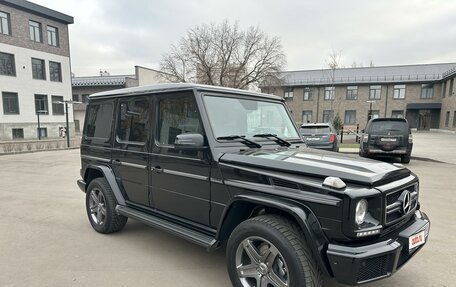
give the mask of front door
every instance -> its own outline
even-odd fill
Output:
[[[190,92],[177,92],[158,96],[156,100],[156,138],[150,160],[151,169],[150,176],[152,198],[151,203],[158,210],[203,224],[209,225],[210,197],[210,186],[209,182],[210,162],[206,151],[175,149],[174,144],[175,137],[179,134],[188,133],[198,133],[204,135],[204,129],[202,125],[194,94]]]
[[[150,118],[149,99],[146,97],[129,97],[131,98],[120,99],[117,108],[117,123],[115,143],[112,155],[112,164],[117,177],[121,178],[121,183],[129,201],[147,206],[149,205],[148,180],[148,156],[148,142],[150,131]]]

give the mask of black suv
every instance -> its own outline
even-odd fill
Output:
[[[429,218],[420,210],[418,177],[402,166],[306,148],[283,100],[275,96],[239,90],[190,84],[167,84],[98,93],[89,97],[81,148],[81,177],[77,184],[86,194],[86,210],[91,225],[99,233],[111,233],[121,230],[130,218],[167,231],[211,250],[226,245],[227,269],[234,286],[322,286],[322,276],[335,277],[340,283],[359,284],[390,276],[422,248],[427,240],[430,226]]]
[[[363,157],[382,156],[391,156],[396,157],[401,156],[401,163],[409,163],[410,161],[413,144],[413,137],[410,128],[406,119],[400,118],[376,118],[369,121],[360,142],[359,155]]]

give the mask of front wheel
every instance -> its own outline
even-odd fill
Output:
[[[322,274],[305,242],[304,237],[299,227],[294,223],[282,217],[271,215],[263,215],[245,221],[235,228],[227,243],[227,262],[228,272],[233,286],[242,287],[270,287],[295,286],[322,287]]]

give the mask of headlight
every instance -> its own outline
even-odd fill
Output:
[[[356,207],[355,220],[356,224],[360,225],[365,222],[364,221],[367,213],[368,208],[368,204],[367,200],[363,199],[357,203]]]

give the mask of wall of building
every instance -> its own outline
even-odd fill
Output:
[[[456,131],[456,73],[451,76],[445,79],[444,84],[446,90],[441,92],[446,96],[442,98],[442,108],[440,118],[440,128],[448,130]],[[451,82],[453,80],[452,89],[450,91]],[[448,123],[446,123],[447,119],[448,114]]]

